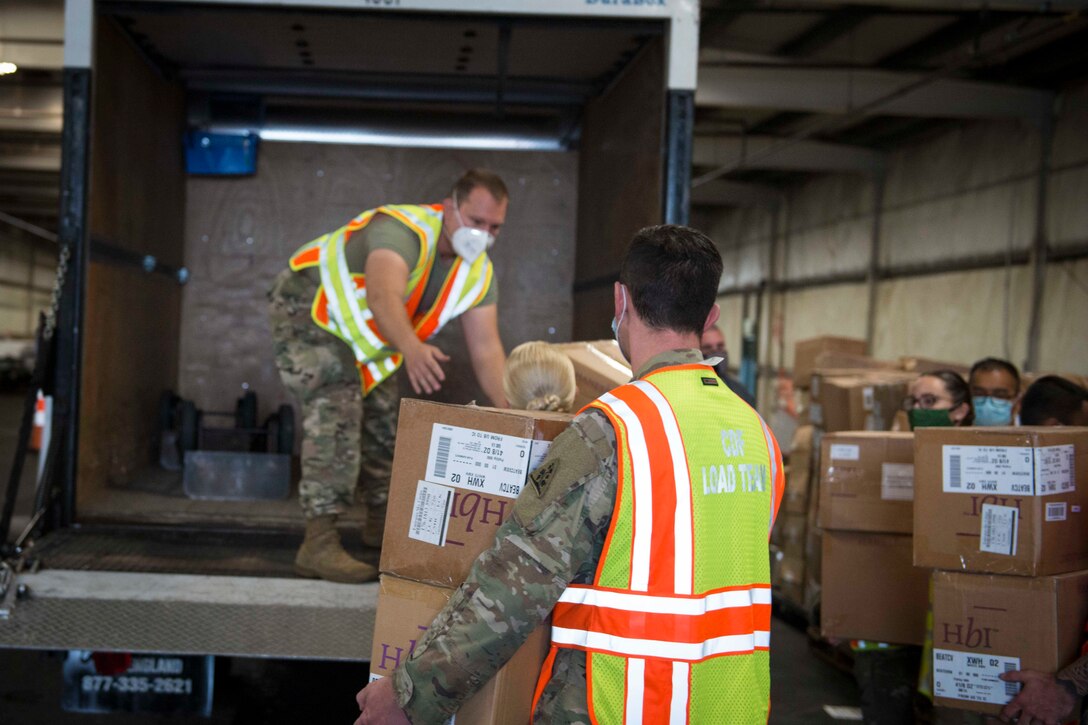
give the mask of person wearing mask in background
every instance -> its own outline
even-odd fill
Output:
[[[756,402],[750,391],[736,378],[729,373],[728,364],[728,353],[726,348],[724,335],[719,327],[715,325],[708,328],[701,336],[700,347],[702,354],[707,358],[720,357],[721,361],[714,366],[714,370],[730,389],[749,405],[755,409]]]
[[[503,382],[504,393],[510,406],[515,409],[569,412],[573,404],[576,390],[574,367],[570,359],[564,354],[545,341],[525,342],[514,348],[507,359]]]
[[[974,420],[970,388],[959,374],[951,370],[939,370],[922,374],[909,386],[909,394],[904,400],[904,408],[907,412],[911,428],[939,426],[971,426]]]
[[[1088,390],[1064,378],[1052,374],[1038,379],[1025,391],[1021,404],[1020,417],[1023,425],[1055,426],[1059,425],[1076,426],[1088,426]]]
[[[975,416],[974,426],[1008,426],[1014,424],[1015,406],[1019,397],[1021,380],[1017,368],[1008,361],[991,357],[977,361],[972,367],[968,379],[971,391],[973,408]]]
[[[490,171],[472,170],[460,177],[442,204],[396,204],[365,211],[346,225],[303,245],[291,256],[289,268],[278,275],[269,294],[277,366],[286,389],[295,396],[303,409],[300,500],[306,519],[305,537],[294,562],[297,574],[352,584],[377,578],[377,567],[347,554],[335,527],[336,517],[351,505],[361,469],[367,517],[362,537],[368,560],[376,562],[381,548],[399,405],[397,371],[403,364],[414,392],[431,394],[441,387],[448,355],[428,341],[451,319],[459,315],[477,381],[495,406],[505,405],[502,381],[505,356],[497,325],[497,286],[487,251],[504,223],[509,196],[502,180]]]
[[[394,674],[367,685],[356,697],[361,714],[355,724],[442,723],[493,676],[534,630],[551,615],[552,648],[540,675],[532,721],[556,725],[614,721],[626,712],[626,722],[766,723],[770,706],[769,632],[771,604],[768,537],[780,504],[784,482],[779,447],[764,421],[705,367],[698,347],[701,333],[717,319],[716,293],[722,270],[721,254],[711,240],[693,228],[665,225],[640,229],[626,252],[614,290],[613,329],[637,379],[606,393],[580,413],[533,472],[489,550],[477,557],[467,578]],[[729,471],[744,479],[730,487]]]

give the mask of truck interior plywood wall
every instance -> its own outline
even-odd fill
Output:
[[[304,243],[342,226],[362,211],[387,203],[439,203],[465,169],[480,165],[503,176],[511,196],[505,227],[491,251],[499,287],[500,331],[507,350],[526,340],[566,341],[570,338],[577,155],[570,152],[503,152],[266,142],[261,148],[256,176],[241,178],[189,177],[185,222],[185,263],[193,275],[184,292],[181,337],[180,394],[201,408],[214,410],[241,395],[243,383],[257,393],[261,419],[282,403],[294,403],[285,394],[276,369],[268,319],[267,294],[274,278],[285,268],[292,252]],[[457,321],[442,331],[434,342],[453,358],[446,367],[447,382],[433,399],[451,403],[487,402],[476,383]]]
[[[182,255],[182,221],[185,194],[180,141],[184,118],[182,88],[157,75],[110,22],[98,22],[93,86],[92,163],[89,207],[91,236],[140,255],[153,255],[166,264],[180,265]],[[176,387],[181,293],[177,284],[163,277],[146,275],[137,268],[96,262],[92,255],[86,295],[85,340],[80,435],[78,494],[81,498],[149,463],[155,447],[156,410],[162,390]]]
[[[574,326],[574,339],[597,339],[610,337],[609,323],[613,313],[611,282],[618,277],[619,262],[633,234],[640,228],[662,222],[664,212],[661,208],[665,90],[664,69],[664,40],[656,39],[646,45],[609,91],[587,104],[583,120],[579,176],[580,202],[578,213],[578,237]],[[607,294],[600,292],[598,288],[607,288]]]

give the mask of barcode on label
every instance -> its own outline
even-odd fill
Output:
[[[445,478],[448,464],[451,446],[451,439],[448,437],[440,437],[438,443],[435,458],[434,475],[438,478]]]
[[[961,488],[962,484],[962,476],[961,455],[949,455],[949,488]]]
[[[1047,503],[1045,510],[1045,518],[1046,522],[1063,521],[1067,520],[1067,506],[1066,502],[1057,502],[1055,503]]]
[[[1005,694],[1010,698],[1014,698],[1019,692],[1020,688],[1020,684],[1016,682],[1005,682]],[[1015,670],[1016,666],[1014,662],[1004,662],[1004,672],[1009,672]]]

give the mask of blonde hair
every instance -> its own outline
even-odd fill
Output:
[[[505,395],[511,407],[526,410],[569,411],[573,404],[575,393],[575,374],[573,365],[567,356],[544,341],[525,342],[513,349],[506,363],[503,385]]]

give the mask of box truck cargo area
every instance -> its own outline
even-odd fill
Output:
[[[449,1],[248,3],[68,0],[60,246],[70,259],[59,309],[54,387],[55,497],[19,567],[35,559],[41,572],[20,571],[15,578],[40,594],[16,602],[0,625],[0,646],[343,658],[369,657],[374,593],[359,598],[293,578],[289,564],[304,525],[297,490],[302,415],[279,382],[267,313],[267,290],[296,248],[382,203],[439,203],[467,167],[487,167],[503,176],[512,196],[505,226],[491,254],[498,279],[500,332],[507,349],[525,340],[608,339],[612,289],[623,249],[634,231],[649,224],[686,221],[698,10],[687,3],[630,5],[499,1],[482,10]],[[254,631],[266,626],[285,634],[276,639],[198,637],[184,649],[151,623],[162,605],[177,600],[200,622],[233,611]],[[195,576],[176,586],[155,580],[156,596],[96,621],[88,615],[82,633],[36,626],[51,606],[103,613],[114,595],[142,586],[130,577]],[[488,402],[476,384],[458,324],[450,324],[434,342],[452,357],[440,402]],[[326,620],[331,635],[343,625],[360,634],[347,652],[340,641],[278,626],[315,608],[332,613],[361,606],[371,609]],[[226,596],[236,579],[277,581],[277,607],[259,597]],[[361,508],[344,516],[346,529],[362,522]],[[147,258],[162,268],[187,274],[148,274]]]

